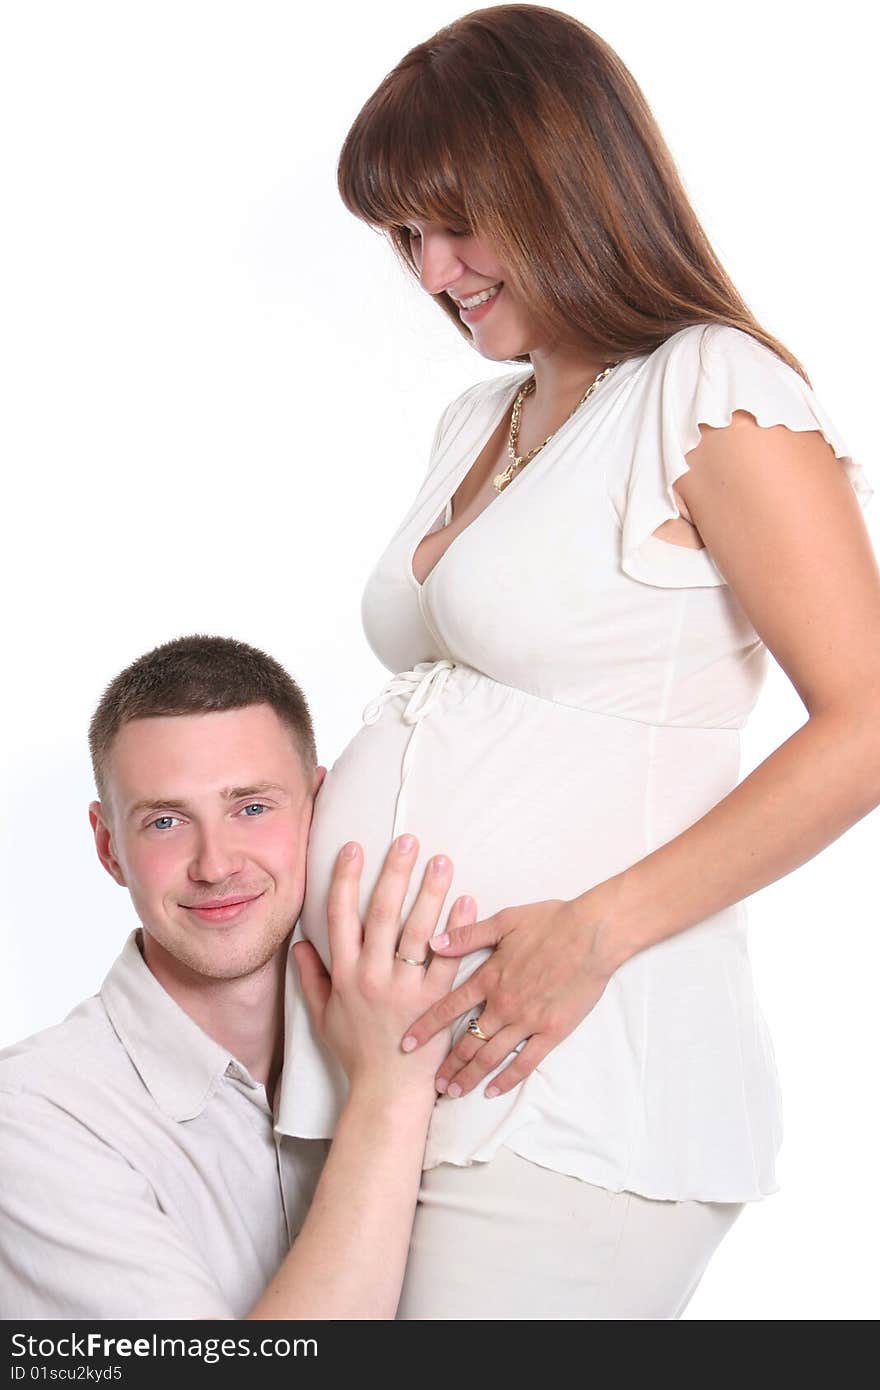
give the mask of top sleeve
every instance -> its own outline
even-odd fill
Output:
[[[461,431],[469,426],[475,414],[488,416],[495,409],[502,398],[510,397],[514,387],[528,378],[532,373],[520,371],[479,381],[466,388],[445,407],[436,426],[430,449],[426,478],[437,467],[441,465],[449,449],[454,448]]]
[[[781,424],[794,431],[819,431],[840,461],[863,509],[874,493],[861,464],[853,460],[847,444],[803,378],[770,349],[749,334],[727,325],[715,324],[687,328],[658,348],[656,361],[649,361],[649,377],[644,397],[640,401],[640,417],[618,479],[612,482],[609,495],[621,525],[621,569],[635,580],[663,587],[715,586],[727,583],[707,548],[697,549],[665,541],[653,534],[662,523],[681,515],[671,486],[690,469],[685,456],[701,442],[699,423],[718,428],[728,425],[735,410],[746,410],[763,427]]]
[[[428,455],[428,463],[426,472],[430,473],[432,469],[453,409],[458,404],[457,400],[448,404],[441,413],[434,432]]]
[[[147,1180],[80,1122],[43,1097],[0,1091],[0,1120],[4,1141],[0,1194],[0,1266],[3,1270],[0,1315],[6,1319],[231,1319],[236,1316],[202,1259],[160,1208]]]

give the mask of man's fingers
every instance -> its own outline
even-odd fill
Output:
[[[434,935],[452,879],[453,867],[449,859],[443,855],[437,855],[428,861],[417,896],[407,917],[397,948],[400,954],[409,959],[425,960],[428,955],[429,939]]]
[[[327,899],[327,916],[331,969],[335,972],[343,967],[351,967],[358,958],[363,938],[359,907],[360,876],[362,864],[362,847],[355,842],[350,842],[342,847],[335,864]]]
[[[298,971],[303,993],[313,1025],[320,1034],[323,1030],[323,1019],[332,986],[330,977],[318,952],[310,942],[302,941],[293,944],[292,948]]]
[[[365,963],[380,970],[390,969],[400,930],[402,908],[418,853],[418,843],[414,836],[405,833],[393,841],[388,851],[371,897],[364,926],[363,942]]]

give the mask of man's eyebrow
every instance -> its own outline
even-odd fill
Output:
[[[128,817],[142,811],[163,810],[184,810],[187,805],[184,801],[172,798],[143,798],[132,804],[128,811]]]
[[[243,787],[224,788],[221,794],[225,799],[235,800],[254,795],[266,794],[272,792],[287,794],[288,789],[281,785],[273,782],[262,782]]]
[[[286,795],[289,790],[280,784],[269,782],[262,782],[243,787],[233,787],[221,789],[220,795],[227,800],[236,800],[273,792]],[[165,810],[186,811],[187,801],[177,798],[146,797],[138,800],[129,808],[128,816],[133,816],[139,812]]]

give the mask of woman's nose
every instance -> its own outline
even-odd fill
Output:
[[[455,254],[447,238],[427,235],[422,242],[419,275],[421,286],[429,293],[435,295],[441,293],[460,279],[462,271],[462,262]]]

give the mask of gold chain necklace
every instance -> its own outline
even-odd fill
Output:
[[[527,380],[515,398],[507,444],[507,452],[511,461],[502,473],[494,477],[493,486],[499,494],[510,482],[519,468],[529,461],[546,446],[558,431],[584,403],[596,388],[620,362],[616,361],[602,369],[588,388],[584,395],[557,429],[541,443],[524,455],[518,457],[516,450],[519,434],[521,407],[526,396],[534,391],[536,382],[534,375]]]

